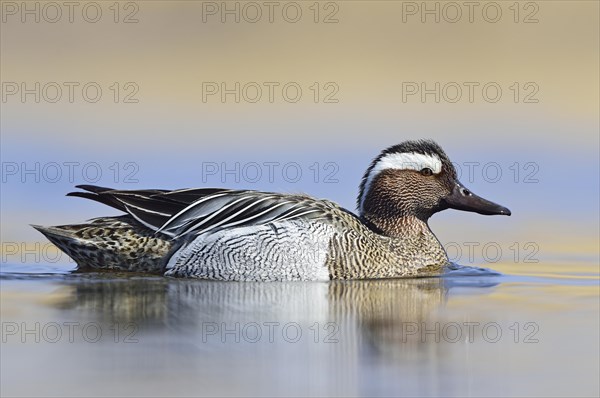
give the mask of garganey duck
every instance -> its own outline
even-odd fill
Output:
[[[385,149],[371,163],[363,176],[357,202],[359,212],[358,216],[328,200],[315,199],[308,196],[231,189],[118,190],[88,185],[77,186],[86,192],[72,192],[67,195],[91,199],[118,209],[127,215],[97,218],[84,224],[49,227],[34,226],[82,267],[162,273],[167,276],[236,281],[279,281],[411,277],[439,274],[448,263],[446,252],[428,225],[428,220],[434,213],[451,208],[491,215],[511,215],[508,209],[473,194],[458,181],[455,168],[440,146],[430,140],[408,141]]]

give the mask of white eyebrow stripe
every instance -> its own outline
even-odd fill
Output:
[[[415,170],[419,171],[424,168],[429,168],[436,174],[440,173],[442,169],[442,162],[436,155],[426,155],[418,153],[393,153],[384,156],[376,163],[369,176],[373,176],[386,169]]]
[[[442,169],[442,163],[438,156],[434,155],[429,155],[412,152],[410,153],[393,153],[383,156],[374,166],[369,173],[365,185],[360,202],[360,211],[363,212],[363,205],[372,183],[376,176],[381,172],[388,169],[407,170],[414,170],[418,171],[424,168],[430,168],[434,174],[440,173]]]

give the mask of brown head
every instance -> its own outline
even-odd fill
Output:
[[[416,218],[424,222],[436,212],[451,208],[487,215],[510,215],[511,211],[504,207],[477,196],[464,187],[457,178],[456,170],[441,147],[433,141],[427,140],[407,141],[386,149],[371,163],[362,180],[358,200],[358,206],[361,217],[386,232],[386,226],[408,219]]]

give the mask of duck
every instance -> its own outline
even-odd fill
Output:
[[[79,190],[66,195],[93,200],[121,211],[123,215],[96,218],[84,223],[49,227],[32,225],[78,264],[78,269],[128,271],[161,274],[165,276],[241,282],[296,281],[315,281],[419,277],[439,275],[450,262],[442,245],[427,223],[433,214],[448,209],[455,209],[487,215],[512,215],[509,209],[474,194],[458,180],[456,169],[442,148],[433,140],[412,140],[388,147],[372,160],[360,182],[356,214],[326,199],[316,199],[307,195],[215,188],[119,190],[91,185],[78,185]]]

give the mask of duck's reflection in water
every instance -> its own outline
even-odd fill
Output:
[[[134,324],[143,333],[177,334],[179,338],[202,339],[204,343],[215,335],[218,342],[235,340],[236,336],[219,336],[224,331],[230,330],[229,335],[240,333],[243,340],[244,327],[251,324],[254,329],[245,331],[255,339],[257,327],[266,332],[270,324],[282,327],[291,323],[300,327],[310,340],[341,343],[347,349],[353,346],[384,355],[393,355],[397,353],[418,352],[421,347],[436,340],[431,334],[439,333],[442,326],[436,320],[436,313],[443,307],[450,289],[457,284],[456,280],[448,278],[433,278],[326,282],[256,283],[242,283],[171,279],[160,277],[118,277],[94,274],[79,274],[67,279],[56,294],[62,298],[55,305],[65,310],[82,313],[98,322],[109,324]],[[486,280],[462,278],[458,286],[478,288],[494,286],[493,278]]]

